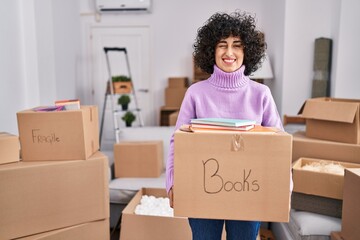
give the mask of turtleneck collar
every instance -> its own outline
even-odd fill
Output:
[[[214,66],[214,71],[213,73],[208,80],[211,84],[217,87],[222,88],[232,89],[241,87],[247,85],[250,80],[248,77],[244,75],[245,66],[244,65],[239,68],[239,69],[235,71],[230,73],[222,71],[222,70],[215,65]]]

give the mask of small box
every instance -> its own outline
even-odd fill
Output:
[[[334,163],[334,161],[323,160],[319,159],[303,158],[299,158],[293,165],[293,175],[294,187],[293,191],[296,192],[326,197],[337,199],[343,199],[343,190],[344,176],[336,174],[321,172],[311,171],[302,169],[303,166],[316,162],[318,163],[321,161],[325,163]],[[360,168],[360,164],[349,163],[341,162],[335,162],[346,168]]]
[[[180,109],[177,107],[170,107],[162,106],[160,110],[160,126],[170,126],[170,115],[178,111]]]
[[[133,198],[128,204],[122,212],[122,217],[120,237],[121,240],[146,240],[150,239],[163,240],[170,240],[168,239],[176,240],[191,239],[192,237],[191,230],[187,218],[179,217],[152,216],[144,215],[138,215],[134,214],[136,206],[140,203],[140,201],[143,195],[158,197],[167,197],[166,191],[165,189],[145,188],[141,188],[136,194]]]
[[[333,98],[313,98],[306,101],[302,114],[302,116],[306,118],[306,136],[313,138],[347,143],[360,144],[360,100]]]
[[[151,178],[159,177],[164,170],[163,161],[163,141],[124,141],[114,145],[114,157],[115,177],[118,178],[122,177]]]
[[[37,112],[33,110],[26,110],[17,113],[17,117],[22,159],[24,161],[55,160],[83,160],[87,159],[94,153],[99,150],[99,138],[98,115],[98,110],[96,106],[82,106],[80,110],[73,110],[46,112]]]
[[[49,161],[27,162],[22,161],[15,163],[0,165],[0,210],[1,214],[0,223],[0,239],[12,239],[31,235],[93,221],[109,218],[108,162],[107,156],[98,151],[86,161],[81,160],[67,161]]]
[[[358,239],[360,235],[360,230],[358,221],[360,214],[360,207],[359,203],[360,195],[360,169],[345,169],[344,185],[343,208],[341,236],[346,240],[351,240]]]
[[[113,85],[113,89],[115,94],[122,94],[131,93],[132,91],[132,83],[130,82],[114,82]]]
[[[168,80],[168,87],[171,88],[187,88],[189,86],[188,79],[187,77],[170,77]]]
[[[175,112],[170,114],[169,117],[169,126],[175,126],[176,124],[179,113],[179,111],[177,111]]]
[[[165,89],[165,106],[168,107],[180,108],[184,97],[187,90],[187,88],[169,88],[169,87]]]
[[[182,216],[200,218],[285,222],[289,221],[290,201],[290,183],[292,136],[284,132],[261,132],[227,133],[185,132],[178,130],[175,134],[174,173],[174,216]]]
[[[0,132],[0,164],[15,162],[19,161],[20,155],[20,147],[19,140],[18,136],[13,135],[5,132]]]
[[[331,232],[330,237],[331,240],[345,240],[341,237],[341,233],[339,232]]]
[[[306,136],[304,131],[299,131],[293,134],[293,154],[292,161],[296,161],[298,159],[302,157],[323,159],[354,163],[360,164],[360,145],[343,143],[331,141],[315,139],[307,137]]]
[[[110,239],[109,227],[109,219],[85,223],[78,225],[68,227],[47,232],[33,235],[21,238],[18,238],[18,240],[62,240],[60,239],[67,240],[79,240],[83,239],[90,240],[103,240]]]

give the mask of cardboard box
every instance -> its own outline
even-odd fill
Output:
[[[331,232],[330,237],[331,240],[345,240],[341,237],[341,233],[339,232]]]
[[[337,199],[343,199],[343,192],[344,176],[340,175],[322,172],[311,171],[302,169],[303,166],[316,162],[322,161],[325,163],[334,163],[334,161],[322,160],[323,159],[301,158],[294,162],[293,167],[293,177],[294,187],[293,191],[296,192],[326,197]],[[360,168],[360,164],[349,163],[343,162],[335,162],[341,165],[346,168]]]
[[[160,126],[170,126],[170,115],[173,113],[177,112],[179,109],[179,107],[170,107],[162,106],[160,110]]]
[[[179,111],[177,111],[175,112],[170,114],[169,117],[169,126],[175,126],[176,124],[179,113]]]
[[[155,178],[160,176],[164,169],[163,162],[163,142],[158,140],[154,141],[124,141],[114,145],[114,158],[115,176],[116,178],[125,177],[136,177],[145,178],[150,177]]]
[[[183,216],[199,218],[268,221],[279,222],[285,222],[289,221],[290,199],[290,183],[292,136],[284,132],[262,133],[245,132],[241,133],[207,133],[203,132],[195,133],[178,131],[175,134],[174,179],[174,206],[175,216]]]
[[[109,219],[104,219],[106,220],[95,221],[69,227],[55,230],[47,232],[29,236],[22,238],[17,239],[20,240],[62,240],[60,239],[67,240],[79,240],[83,239],[90,240],[106,240],[110,239],[109,226]]]
[[[187,90],[187,88],[169,88],[169,87],[165,89],[165,106],[167,107],[180,108],[181,106],[181,104]]]
[[[189,82],[187,77],[170,77],[168,80],[168,87],[171,88],[185,88],[189,86]]]
[[[0,164],[15,162],[19,161],[20,155],[20,147],[19,140],[18,136],[13,135],[5,132],[0,132]]]
[[[150,239],[163,240],[170,240],[168,239],[176,240],[191,239],[192,237],[191,230],[187,218],[179,217],[148,216],[146,215],[137,215],[134,213],[136,207],[140,202],[142,195],[149,195],[157,197],[167,197],[165,189],[141,188],[137,193],[122,212],[121,228],[120,237],[121,240],[146,240]]]
[[[360,230],[358,221],[360,214],[360,207],[359,203],[360,195],[360,169],[345,169],[344,185],[344,189],[342,222],[341,236],[346,240],[352,240],[359,239],[360,234]]]
[[[0,165],[0,210],[1,214],[0,223],[0,239],[10,239],[22,237],[93,221],[109,218],[108,162],[107,157],[99,151],[86,161],[81,160],[67,161],[54,161],[26,162],[22,161],[15,163]]]
[[[313,138],[347,143],[360,144],[360,100],[333,98],[316,98],[312,99],[308,99],[305,104],[302,114],[302,116],[306,118],[306,136]]]
[[[21,149],[22,161],[53,160],[72,160],[87,159],[94,153],[99,150],[99,137],[98,114],[98,110],[96,106],[82,106],[80,110],[74,110],[47,112],[36,112],[32,110],[26,110],[17,113],[17,117]]]
[[[302,157],[315,158],[332,160],[345,162],[356,163],[360,163],[360,145],[354,144],[341,143],[332,141],[321,140],[317,139],[313,139],[305,136],[305,132],[299,131],[293,134],[293,149],[292,160],[295,161]]]

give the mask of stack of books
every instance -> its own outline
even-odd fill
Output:
[[[246,131],[253,129],[255,127],[256,121],[252,120],[242,119],[237,119],[217,118],[200,118],[196,119],[191,119],[190,126],[189,125],[190,129],[194,132],[199,131]]]

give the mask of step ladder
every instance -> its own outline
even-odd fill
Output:
[[[113,117],[114,130],[116,143],[119,143],[119,138],[120,130],[119,126],[118,119],[120,115],[125,113],[126,111],[119,109],[115,105],[115,96],[123,95],[115,93],[112,81],[113,76],[110,62],[108,52],[115,52],[120,54],[123,53],[125,57],[128,74],[129,79],[130,77],[131,89],[131,93],[122,93],[124,94],[131,95],[135,105],[135,109],[131,109],[127,110],[134,113],[138,118],[140,127],[144,126],[143,120],[141,114],[141,110],[138,105],[138,102],[136,94],[136,90],[133,83],[131,74],[129,61],[127,52],[126,48],[110,47],[104,47],[104,50],[106,58],[107,69],[109,76],[105,92],[105,97],[103,106],[101,122],[100,131],[100,147],[101,145],[105,116],[106,109],[108,96],[110,96],[111,108],[112,113]]]

